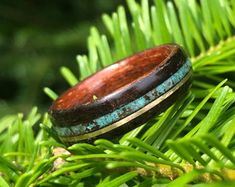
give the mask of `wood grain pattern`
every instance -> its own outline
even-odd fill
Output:
[[[60,137],[61,136],[75,136],[99,130],[135,112],[146,105],[151,101],[147,93],[152,90],[161,85],[168,80],[172,81],[166,84],[173,84],[171,85],[163,85],[155,94],[156,98],[152,97],[152,100],[157,98],[166,93],[170,88],[175,86],[185,75],[182,74],[180,69],[184,69],[186,75],[191,69],[191,63],[187,61],[187,57],[182,49],[177,44],[168,44],[143,51],[132,56],[117,62],[89,77],[64,93],[53,103],[49,110],[53,125]],[[170,77],[177,79],[177,72],[181,73],[179,80],[174,83],[174,82]],[[137,100],[138,101],[134,106],[129,104]],[[190,67],[184,68],[185,64],[189,64]],[[132,107],[124,107],[129,105]]]

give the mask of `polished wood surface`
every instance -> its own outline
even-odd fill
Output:
[[[121,60],[89,77],[64,93],[54,102],[49,111],[52,117],[52,121],[59,126],[64,126],[75,125],[78,123],[85,123],[98,117],[113,111],[117,108],[126,104],[141,96],[151,89],[162,82],[168,77],[179,69],[186,60],[186,56],[178,45],[170,44],[143,51],[125,59]]]
[[[106,137],[118,135],[126,132],[144,123],[156,115],[161,113],[169,107],[177,100],[185,96],[191,84],[192,70],[192,65],[181,47],[175,44],[167,44],[143,51],[119,61],[92,75],[68,90],[57,99],[52,105],[49,110],[49,114],[53,124],[53,128],[61,141],[68,145],[80,141],[92,141],[98,137]]]

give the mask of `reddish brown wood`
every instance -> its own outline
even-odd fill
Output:
[[[91,121],[91,120],[108,113],[125,104],[141,96],[151,89],[162,82],[172,74],[176,72],[179,68],[186,60],[186,56],[179,46],[175,44],[170,44],[164,45],[155,48],[149,49],[117,62],[109,66],[84,80],[67,91],[63,94],[54,102],[49,111],[54,125],[63,126],[75,125],[79,123],[85,123]]]

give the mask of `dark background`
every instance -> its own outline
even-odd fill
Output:
[[[69,87],[60,74],[59,70],[61,66],[66,66],[70,68],[75,75],[79,75],[75,58],[77,54],[82,54],[87,53],[86,48],[86,39],[89,34],[89,30],[92,25],[96,26],[104,32],[101,21],[101,17],[102,13],[111,13],[116,10],[117,6],[126,2],[123,0],[65,0],[16,0],[12,1],[6,0],[0,0],[0,117],[6,114],[21,112],[28,112],[34,106],[38,106],[41,112],[46,111],[52,100],[43,93],[43,87],[47,86],[60,93]]]

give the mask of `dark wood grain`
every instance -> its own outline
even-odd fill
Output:
[[[178,45],[172,44],[164,45],[143,51],[125,59],[121,60],[89,77],[64,93],[56,100],[50,108],[49,111],[53,124],[59,126],[75,125],[79,123],[85,123],[105,114],[112,112],[118,107],[122,106],[130,102],[143,95],[157,85],[161,83],[180,68],[187,58],[182,49]]]

